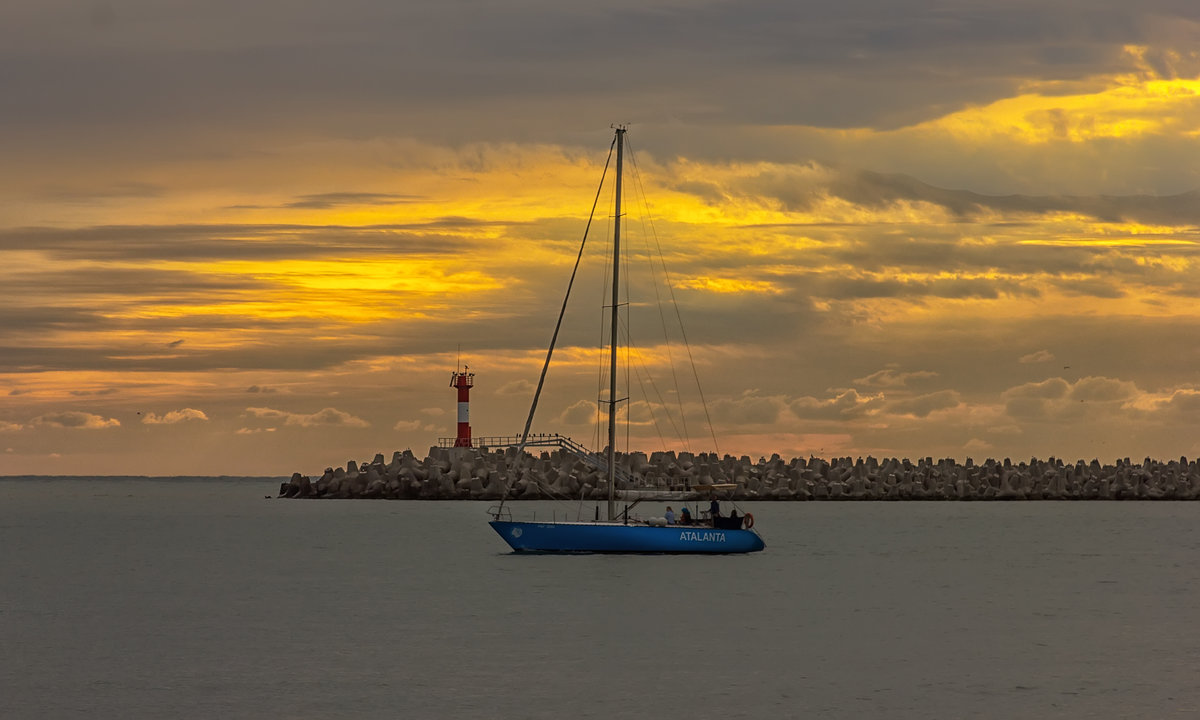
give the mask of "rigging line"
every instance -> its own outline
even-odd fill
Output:
[[[676,423],[669,404],[665,400],[654,379],[654,375],[650,371],[643,358],[639,358],[639,362],[647,380],[657,399],[671,427],[674,439],[687,448],[685,437]],[[666,450],[666,440],[655,416],[653,419],[658,433],[663,443],[663,449]],[[669,343],[667,343],[668,357],[670,359]],[[678,396],[678,389],[676,385],[676,393]]]
[[[604,313],[602,308],[598,315],[600,322],[600,328],[599,347],[601,351],[596,353],[597,368],[596,373],[597,382],[595,397],[591,446],[597,448],[603,448],[600,440],[601,434],[601,407],[603,403],[602,394],[605,381],[605,369],[604,354],[602,350],[604,346]]]
[[[625,433],[625,452],[629,452],[630,444],[630,429],[629,406],[632,401],[631,397],[630,370],[631,361],[630,352],[631,338],[628,331],[628,319],[619,318],[620,332],[624,343],[622,350],[624,354],[623,363],[624,370],[626,410],[623,422]],[[614,407],[614,412],[618,411],[620,407]],[[617,396],[622,395],[618,390]]]
[[[644,368],[647,379],[671,427],[675,439],[683,441],[683,437],[670,411],[670,407],[666,402],[656,384],[648,368]],[[657,419],[655,419],[656,428],[663,442],[663,449],[666,450],[666,442],[662,432],[658,427],[657,423]]]
[[[651,402],[646,402],[647,410],[650,416],[651,422],[659,438],[660,445],[664,450],[666,447],[666,440],[658,421]],[[638,381],[639,387],[641,389],[643,396],[649,396],[646,392],[645,384],[642,371],[635,368],[635,375]]]
[[[673,288],[662,250],[653,221],[647,209],[647,215],[650,219],[649,223],[654,237],[667,286],[679,325],[681,334],[704,411],[705,416],[714,445],[714,449],[719,455],[719,447],[708,406],[705,398],[689,343],[686,334],[678,304],[676,300]],[[638,183],[641,184],[640,173],[637,172],[635,164],[634,176]],[[633,154],[631,148],[630,155]]]
[[[663,331],[664,342],[680,417],[681,435],[678,426],[674,428],[685,449],[691,451],[690,441],[683,401],[674,361],[671,343],[653,259],[653,252],[647,240],[648,234],[642,234],[651,271],[657,306]],[[632,148],[629,149],[630,163],[635,182],[639,190],[643,208],[643,226],[648,223],[657,245],[658,239],[649,208],[639,168]],[[662,256],[661,246],[659,246],[660,260]],[[670,287],[668,278],[663,281]],[[682,335],[682,322],[680,318],[679,322]],[[663,269],[665,275],[665,261],[663,261]]]
[[[551,340],[550,344],[523,432],[517,452],[518,458],[524,450],[540,396],[545,380],[576,276],[581,260],[605,178],[611,161],[616,142],[614,137],[610,150],[586,225],[577,256]]]
[[[634,370],[643,394],[647,399],[646,405],[656,432],[660,438],[661,447],[665,450],[667,446],[666,440],[653,409],[653,403],[649,402],[649,397],[645,390],[644,376],[667,415],[667,419],[672,426],[677,438],[679,437],[678,430],[670,414],[669,409],[662,397],[644,360],[639,357],[640,371],[636,365]],[[630,412],[632,409],[632,403],[630,403]]]
[[[544,496],[546,500],[562,505],[574,506],[576,500],[572,497],[556,491],[546,483],[534,478],[533,483]]]

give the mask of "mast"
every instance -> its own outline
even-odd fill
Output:
[[[608,490],[607,517],[610,522],[615,520],[615,482],[616,478],[615,461],[617,385],[618,328],[620,249],[621,204],[623,151],[623,137],[626,130],[622,125],[615,128],[617,148],[615,184],[615,206],[613,244],[613,266],[610,345],[610,385],[608,423],[608,437],[607,460]]]

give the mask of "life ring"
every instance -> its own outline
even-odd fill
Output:
[[[743,515],[743,525],[745,529],[752,529],[754,525],[754,517],[751,513],[747,513]]]

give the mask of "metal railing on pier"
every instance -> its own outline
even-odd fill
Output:
[[[590,466],[607,474],[607,464],[604,459],[571,438],[557,433],[529,434],[524,447],[559,447]],[[521,443],[521,436],[485,436],[472,438],[472,447],[479,449],[512,448],[519,447]],[[456,447],[457,438],[439,438],[437,447],[446,448]],[[631,479],[630,475],[618,466],[615,473],[618,480],[629,482]]]

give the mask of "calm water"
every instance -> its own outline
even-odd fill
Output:
[[[0,481],[0,718],[626,718],[643,717],[970,718],[1195,717],[1200,713],[1198,601],[1200,594],[1200,505],[1196,503],[781,503],[749,505],[767,542],[767,552],[742,557],[514,556],[485,523],[485,503],[265,500],[279,486],[270,482]],[[538,503],[538,517],[549,517],[552,505]]]

